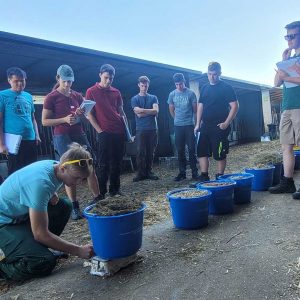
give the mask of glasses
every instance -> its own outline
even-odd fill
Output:
[[[87,159],[82,159],[67,161],[63,163],[62,162],[62,166],[68,165],[71,164],[76,164],[81,167],[91,166],[93,163],[93,158],[89,158]]]
[[[290,41],[296,38],[296,36],[300,34],[300,33],[294,33],[296,34],[291,34],[284,36],[284,37],[286,41]]]

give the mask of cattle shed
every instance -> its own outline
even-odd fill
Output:
[[[157,95],[159,101],[160,111],[158,119],[159,133],[159,143],[157,151],[157,156],[166,156],[173,155],[172,145],[173,123],[168,110],[167,100],[170,92],[175,88],[172,78],[173,74],[177,72],[183,73],[187,81],[187,85],[199,95],[199,90],[207,81],[207,76],[199,71],[149,61],[65,44],[14,34],[0,31],[0,89],[4,89],[9,87],[7,82],[6,71],[10,66],[18,66],[25,70],[28,78],[26,90],[35,96],[36,117],[41,133],[43,141],[40,151],[40,156],[47,156],[52,155],[51,136],[51,129],[41,127],[41,113],[43,96],[50,92],[55,82],[56,69],[62,64],[68,64],[73,68],[75,75],[75,81],[72,88],[80,92],[84,95],[87,88],[99,81],[99,69],[102,64],[108,63],[114,66],[116,70],[116,74],[113,85],[120,90],[124,101],[124,106],[133,134],[135,125],[134,116],[130,103],[131,97],[138,93],[137,78],[142,75],[148,76],[151,81],[149,93]],[[262,91],[269,91],[270,87],[227,77],[221,78],[233,86],[237,94],[240,105],[240,109],[236,119],[232,126],[232,132],[230,138],[232,142],[243,142],[258,141],[265,130],[262,100]],[[92,139],[94,133],[89,132],[88,137]],[[87,131],[93,131],[87,125]]]

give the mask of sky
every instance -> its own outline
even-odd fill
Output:
[[[205,72],[210,61],[218,61],[222,66],[222,75],[230,77],[262,84],[273,85],[275,63],[281,60],[282,53],[287,44],[283,37],[286,33],[285,25],[296,20],[300,20],[299,7],[299,0],[181,0],[66,0],[62,1],[52,0],[15,0],[11,1],[0,0],[1,7],[0,30],[4,31],[83,47],[177,66]]]

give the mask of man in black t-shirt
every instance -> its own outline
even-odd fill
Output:
[[[210,179],[208,175],[209,162],[208,158],[212,156],[217,162],[217,171],[216,178],[224,173],[226,165],[226,155],[228,154],[229,148],[228,136],[230,131],[230,124],[237,114],[239,106],[235,92],[231,86],[220,79],[221,71],[221,65],[217,62],[209,63],[207,76],[208,76],[209,83],[203,86],[201,90],[197,111],[197,120],[195,128],[195,133],[197,133],[200,128],[200,137],[197,146],[197,153],[201,170],[200,181],[206,181]]]

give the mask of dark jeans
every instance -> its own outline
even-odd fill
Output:
[[[145,177],[149,175],[152,169],[153,160],[154,156],[154,152],[156,148],[157,144],[157,130],[137,130],[136,133],[136,138],[135,136],[137,147],[137,155],[136,159],[137,165],[137,175],[141,177]]]
[[[195,141],[194,128],[193,124],[188,126],[174,126],[175,138],[175,143],[177,150],[178,154],[179,172],[179,173],[184,174],[186,173],[186,164],[187,164],[185,151],[185,147],[187,144],[189,156],[189,161],[190,167],[193,173],[197,173],[196,159],[195,150]]]
[[[10,175],[14,172],[32,163],[37,161],[37,148],[36,141],[34,140],[22,140],[20,146],[19,151],[17,155],[11,154],[8,155],[8,175]]]
[[[0,273],[5,279],[19,280],[23,280],[31,278],[49,275],[52,271],[56,264],[56,258],[48,248],[35,240],[32,233],[30,222],[30,220],[17,224],[0,225],[0,248],[6,257],[0,261]],[[66,199],[60,199],[57,205],[48,204],[49,231],[58,236],[61,234],[68,221],[72,207],[70,201]]]
[[[97,134],[98,147],[97,152],[97,160],[98,166],[96,169],[96,173],[98,178],[100,193],[104,196],[107,192],[107,183],[109,177],[110,181],[109,192],[115,192],[119,191],[120,187],[120,177],[122,161],[124,153],[125,145],[125,136],[122,134],[117,134],[105,132],[101,132],[100,134]]]

